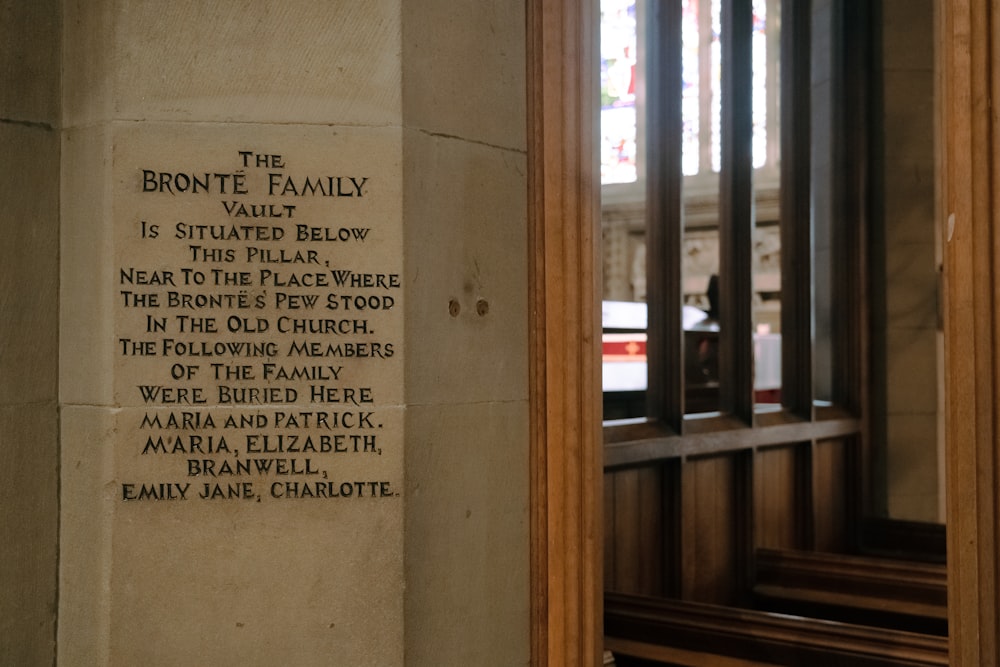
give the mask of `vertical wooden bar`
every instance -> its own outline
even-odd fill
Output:
[[[869,97],[868,80],[870,43],[869,30],[869,3],[864,0],[835,0],[832,31],[835,42],[834,97],[837,101],[834,124],[834,225],[832,274],[834,287],[833,307],[834,353],[833,395],[835,403],[855,414],[863,414],[867,399],[867,366],[864,361],[867,339],[867,253],[868,183],[869,179],[868,132]]]
[[[684,395],[681,268],[682,216],[682,132],[681,101],[682,91],[681,2],[652,2],[649,7],[649,30],[647,36],[647,143],[645,152],[647,165],[646,212],[648,338],[648,371],[647,416],[662,422],[675,432],[680,433],[683,425]]]
[[[997,612],[1000,602],[1000,566],[996,552],[1000,541],[1000,453],[1000,436],[997,429],[998,387],[1000,383],[1000,358],[996,348],[1000,335],[1000,190],[1000,124],[996,112],[996,100],[1000,99],[1000,16],[993,0],[950,0],[945,3],[941,28],[944,116],[943,190],[948,218],[944,225],[946,398],[948,589],[951,664],[958,667],[1000,664],[1000,623]]]
[[[781,227],[781,402],[791,413],[808,420],[815,419],[813,371],[813,310],[814,306],[812,188],[812,0],[785,0],[781,5]],[[806,441],[795,448],[795,547],[812,550],[816,544],[815,488],[813,454],[815,443]]]
[[[813,419],[813,319],[813,249],[811,183],[811,40],[812,0],[783,0],[781,34],[781,117],[780,128],[781,173],[780,218],[781,257],[782,402],[789,411],[805,419]]]
[[[859,449],[851,459],[850,476],[859,492],[849,497],[848,522],[860,532],[862,514],[871,504],[871,462],[869,367],[867,353],[869,346],[868,230],[869,196],[869,72],[871,68],[870,3],[865,0],[838,0],[834,17],[833,35],[840,45],[835,51],[839,64],[835,69],[835,94],[839,100],[834,129],[834,188],[835,226],[831,272],[834,286],[833,304],[834,356],[833,391],[834,402],[862,419],[862,436],[859,441]],[[851,539],[861,539],[858,531]]]
[[[752,156],[752,5],[750,0],[721,0],[721,159],[719,209],[720,269],[720,336],[719,341],[720,409],[749,424],[753,424],[754,408],[753,379],[753,322],[752,311],[753,279],[752,260],[754,217],[754,202]]]
[[[531,665],[601,665],[602,547],[601,539],[602,471],[600,380],[600,335],[598,229],[597,111],[598,107],[596,3],[571,0],[528,0],[528,167],[530,323],[529,336],[529,376],[531,459]]]

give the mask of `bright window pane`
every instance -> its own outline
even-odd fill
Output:
[[[693,175],[699,172],[700,137],[699,133],[700,115],[700,96],[698,0],[683,0],[682,7],[682,115],[683,123],[682,168],[684,175]]]
[[[602,184],[631,183],[637,180],[636,104],[635,99],[636,77],[636,9],[635,0],[601,0],[601,168]]]
[[[720,38],[721,32],[721,5],[720,0],[711,0],[711,42],[710,46],[711,76],[711,142],[712,170],[716,172],[720,171],[721,165],[721,46]],[[709,0],[701,0],[705,2]]]
[[[766,129],[767,111],[766,76],[767,72],[766,25],[766,0],[753,0],[752,68],[753,72],[752,118],[753,126],[752,145],[753,165],[756,169],[764,166],[767,156],[767,133]]]
[[[752,5],[753,16],[752,57],[752,121],[753,125],[752,146],[752,159],[754,168],[759,168],[765,165],[767,158],[767,95],[766,0],[753,0]],[[712,169],[716,172],[720,171],[721,159],[720,137],[721,125],[721,50],[720,37],[721,33],[720,0],[711,0],[712,24],[711,53],[712,85],[712,134],[711,141]]]

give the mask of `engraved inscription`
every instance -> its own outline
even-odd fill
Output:
[[[121,253],[114,274],[116,318],[115,355],[125,376],[139,380],[117,388],[120,402],[138,406],[136,422],[126,426],[135,437],[122,443],[136,461],[117,484],[117,497],[124,502],[227,502],[332,501],[369,502],[398,497],[402,486],[393,467],[378,464],[389,453],[398,460],[401,444],[392,428],[386,379],[399,360],[402,277],[397,266],[371,258],[370,248],[386,239],[392,228],[372,215],[370,207],[380,196],[378,176],[361,169],[297,170],[294,156],[240,148],[221,157],[215,165],[140,164],[131,176],[142,211],[125,229],[128,252]]]

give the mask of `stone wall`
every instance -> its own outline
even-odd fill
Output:
[[[882,4],[882,49],[876,68],[883,131],[875,148],[876,234],[873,241],[874,321],[873,346],[877,433],[885,444],[885,482],[884,511],[894,518],[934,521],[944,520],[943,470],[940,404],[944,391],[939,374],[939,310],[940,250],[938,246],[939,227],[935,220],[935,112],[934,9],[932,1],[907,2],[888,0]]]
[[[59,3],[46,1],[27,3],[11,0],[0,3],[0,79],[0,143],[4,148],[0,184],[0,383],[0,556],[0,664],[36,665],[52,664],[55,654],[55,618],[58,547],[58,418],[57,403],[59,174],[60,28]]]
[[[529,650],[525,21],[523,3],[311,3],[102,2],[4,4],[2,61],[14,84],[5,88],[0,126],[12,151],[0,185],[5,196],[0,349],[3,472],[3,598],[0,662],[16,664],[404,664],[526,664]]]

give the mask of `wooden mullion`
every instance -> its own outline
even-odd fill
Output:
[[[834,402],[855,414],[862,414],[866,390],[867,372],[863,354],[867,340],[867,245],[866,238],[868,203],[868,88],[867,73],[869,68],[868,3],[861,0],[839,0],[835,5],[833,33],[837,44],[834,89],[837,102],[834,125],[834,227],[832,267],[833,285],[834,370],[833,379]]]
[[[750,0],[721,0],[721,156],[719,212],[720,274],[720,325],[719,348],[720,410],[748,424],[752,424],[754,415],[753,372],[753,319],[752,314],[753,274],[752,259],[754,215],[752,152],[752,8]]]
[[[840,0],[835,4],[834,37],[837,41],[834,90],[839,92],[834,128],[834,229],[831,273],[833,278],[833,398],[835,403],[862,419],[862,431],[851,461],[851,479],[855,481],[854,490],[849,496],[850,537],[857,543],[861,537],[861,521],[855,521],[872,505],[871,470],[872,452],[869,401],[869,290],[868,232],[869,202],[869,72],[871,68],[870,20],[871,4],[864,0]]]
[[[813,383],[813,243],[811,189],[811,41],[812,0],[782,0],[781,62],[781,211],[780,215],[781,257],[782,402],[788,410],[805,419],[813,419],[814,391]]]
[[[682,87],[681,2],[656,2],[649,5],[649,31],[647,37],[647,196],[646,221],[647,255],[648,365],[647,415],[677,433],[682,431],[684,411],[684,392],[681,283],[682,203],[682,128],[681,105]]]

